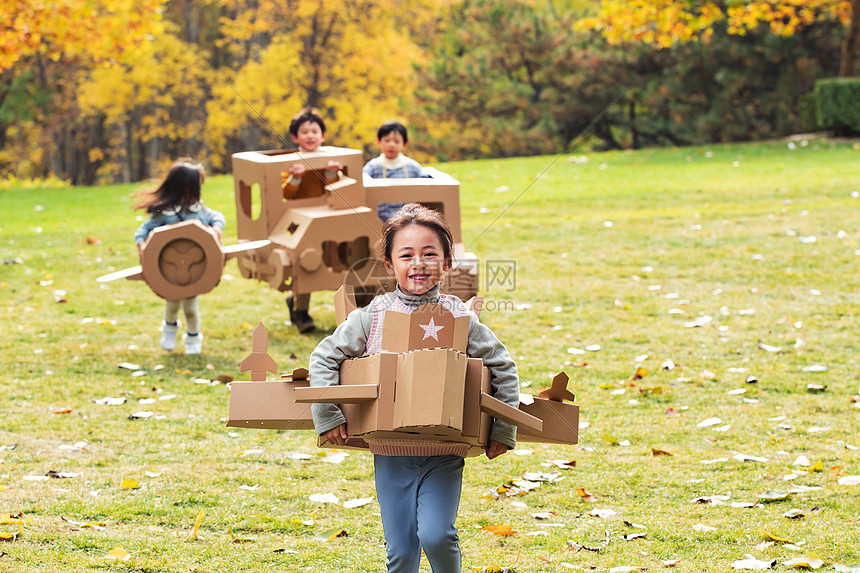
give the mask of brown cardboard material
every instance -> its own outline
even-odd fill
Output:
[[[479,358],[468,358],[464,394],[464,414],[462,435],[470,444],[483,447],[488,443],[491,424],[491,417],[481,409],[481,394],[491,394],[491,374]],[[473,415],[476,411],[479,415]]]
[[[349,435],[361,436],[375,432],[394,430],[394,410],[397,375],[397,354],[382,352],[377,354],[349,360],[342,363],[340,369],[340,383],[345,386],[371,384],[378,384],[378,400],[359,404],[345,404],[340,408],[347,420],[347,431]]]
[[[402,203],[417,202],[441,212],[444,216],[451,230],[454,243],[462,243],[460,220],[459,182],[447,174],[430,167],[424,167],[425,173],[431,176],[426,178],[372,178],[366,174],[362,174],[367,206],[376,214],[380,203]]]
[[[223,246],[212,228],[194,219],[159,227],[152,231],[141,247],[141,265],[98,277],[96,282],[107,282],[122,278],[133,280],[144,280],[157,295],[168,300],[178,300],[195,296],[211,291],[219,282],[226,260],[270,246],[270,240],[248,241],[228,246]]]
[[[397,355],[397,375],[396,400],[394,414],[394,429],[412,429],[420,432],[422,427],[441,427],[461,431],[463,423],[463,408],[465,391],[466,355],[451,348],[427,350],[416,350]]]
[[[359,404],[371,401],[376,401],[378,397],[378,384],[363,384],[361,385],[344,385],[324,386],[301,388],[297,389],[295,394],[297,403],[304,403]]]
[[[381,293],[394,287],[382,264],[380,251],[382,224],[378,216],[379,203],[418,202],[444,213],[454,239],[454,266],[442,279],[442,292],[451,293],[465,300],[477,294],[478,276],[478,261],[467,253],[461,241],[459,181],[433,168],[424,168],[429,178],[411,179],[372,179],[362,173],[362,153],[357,150],[325,146],[311,153],[282,150],[247,151],[232,155],[238,235],[241,240],[271,240],[271,245],[241,255],[237,260],[242,277],[264,281],[276,290],[302,294],[323,290],[334,290],[347,283],[356,287],[356,292]],[[333,160],[344,165],[335,180],[325,168]],[[295,164],[302,164],[306,170],[298,182],[288,174]]]
[[[348,284],[344,284],[335,292],[334,299],[336,322],[337,325],[342,324],[350,313],[357,308],[354,285]]]
[[[328,162],[334,159],[344,165],[343,174],[354,178],[359,177],[363,166],[362,155],[358,150],[325,146],[318,151],[309,153],[299,153],[287,150],[247,151],[233,154],[232,161],[237,207],[237,231],[240,238],[253,240],[267,238],[287,211],[294,206],[324,205],[326,201],[325,186],[325,169]],[[294,164],[302,164],[307,171],[302,178],[302,190],[298,192],[299,198],[285,200],[282,186],[283,176]],[[352,206],[361,206],[365,201],[360,201]],[[255,205],[260,205],[259,212],[255,212]]]
[[[526,442],[535,442],[569,444],[578,444],[579,405],[564,403],[535,397],[533,404],[525,404],[521,402],[519,407],[521,411],[543,420],[543,426],[540,432],[535,432],[527,428],[517,426],[517,439]]]
[[[296,369],[291,376],[292,380],[233,382],[227,426],[281,429],[309,429],[313,427],[310,409],[311,402],[337,403],[347,419],[348,448],[367,449],[367,439],[402,438],[460,441],[470,444],[469,456],[480,455],[488,443],[492,416],[518,425],[518,440],[525,442],[577,443],[579,406],[538,397],[530,404],[520,403],[519,410],[492,398],[490,372],[478,359],[449,348],[435,348],[398,353],[385,352],[343,361],[340,370],[340,385],[329,387],[309,387],[306,369]],[[254,332],[252,353],[242,362],[243,371],[251,370],[252,377],[265,378],[265,369],[270,369],[265,328],[261,323]],[[322,447],[333,447],[320,437],[317,443]]]
[[[270,237],[273,244],[288,253],[291,265],[284,275],[290,281],[289,290],[297,294],[309,293],[320,290],[335,290],[342,286],[347,272],[351,267],[375,255],[378,251],[381,238],[381,223],[366,206],[334,211],[325,204],[291,208],[274,227]],[[258,269],[258,278],[272,284],[270,277]]]
[[[416,309],[410,314],[393,311],[386,311],[382,339],[382,348],[387,351],[400,353],[427,348],[449,348],[466,353],[468,342],[469,316],[454,317],[451,311],[440,304],[426,304]]]
[[[569,378],[566,373],[562,372],[554,377],[550,388],[539,393],[539,397],[558,402],[563,402],[565,399],[573,402],[576,396],[567,389]]]
[[[266,381],[266,372],[277,373],[277,364],[271,357],[268,352],[268,332],[262,322],[259,322],[252,334],[252,353],[243,360],[240,364],[240,372],[251,371],[251,381]],[[307,375],[303,377],[307,380]]]
[[[295,430],[314,429],[310,405],[297,403],[295,397],[296,391],[309,386],[308,380],[276,380],[274,381],[233,381],[231,387],[227,426],[268,429],[286,429]]]
[[[540,434],[543,428],[543,423],[541,419],[533,416],[519,409],[509,405],[485,393],[481,394],[481,409],[497,418],[517,426],[525,428],[529,432],[536,435]]]

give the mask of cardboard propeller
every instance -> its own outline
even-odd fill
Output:
[[[123,278],[131,280],[144,280],[156,294],[168,300],[184,299],[211,291],[219,282],[226,261],[243,253],[269,246],[270,240],[251,241],[223,247],[213,229],[195,220],[191,220],[155,228],[143,244],[141,256],[141,265],[107,274],[97,278],[97,282],[103,283]]]

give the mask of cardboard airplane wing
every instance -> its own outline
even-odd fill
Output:
[[[144,280],[155,293],[168,300],[178,300],[209,292],[218,284],[226,261],[243,253],[269,246],[270,240],[251,241],[225,247],[221,245],[213,229],[195,220],[191,220],[155,228],[143,244],[140,265],[98,277],[96,282],[107,282],[123,278],[131,280]]]
[[[578,440],[579,406],[562,401],[574,396],[567,391],[567,376],[562,373],[555,377],[551,391],[545,396],[522,396],[518,409],[491,396],[491,374],[478,358],[471,358],[459,349],[447,347],[422,348],[398,352],[391,351],[383,346],[383,352],[346,360],[340,366],[340,385],[314,387],[308,382],[306,369],[284,381],[232,382],[227,426],[235,427],[301,429],[313,427],[310,411],[311,403],[337,403],[347,420],[348,448],[367,449],[367,440],[397,438],[454,441],[471,445],[468,456],[480,455],[488,443],[493,418],[516,424],[518,441],[575,444]],[[386,320],[386,330],[396,331],[393,341],[414,340],[412,329],[419,328],[440,312],[438,305],[401,316],[401,322]],[[460,341],[459,330],[449,317],[442,317],[440,324],[450,325],[451,335],[449,342]],[[260,336],[255,329],[253,356],[265,351],[258,347]],[[320,437],[318,444],[322,447],[333,446]]]

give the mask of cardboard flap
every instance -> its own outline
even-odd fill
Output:
[[[299,388],[296,389],[296,403],[321,403],[344,404],[354,404],[376,400],[378,396],[378,384],[361,384],[345,386],[340,385]]]
[[[539,433],[526,428],[517,427],[517,441],[532,442],[574,444],[578,443],[579,407],[573,404],[539,398],[535,398],[531,404],[521,401],[519,405],[520,409],[527,413],[543,420],[543,428]]]
[[[297,381],[309,381],[309,373],[308,369],[304,368],[297,368],[290,373],[282,374],[281,378],[286,380]]]
[[[252,352],[244,359],[240,362],[240,372],[251,371],[251,381],[262,381],[266,380],[266,372],[277,373],[277,364],[274,360],[268,353],[268,332],[261,320],[255,328],[252,334]]]
[[[426,304],[417,308],[410,314],[386,310],[382,344],[383,351],[400,352],[437,348],[449,348],[466,353],[469,316],[455,318],[452,312],[440,304]]]
[[[484,297],[478,296],[472,296],[467,302],[466,300],[466,305],[471,311],[475,313],[478,318],[480,318],[480,313],[483,307],[484,301]]]
[[[543,422],[539,419],[494,398],[488,394],[482,392],[481,401],[481,410],[495,417],[518,427],[523,427],[539,433],[543,430]]]
[[[574,401],[576,396],[567,389],[569,378],[565,372],[562,372],[554,377],[550,388],[539,393],[540,397],[551,401],[562,402],[565,400]]]
[[[328,184],[325,187],[325,193],[326,203],[333,209],[351,209],[363,205],[365,202],[363,187],[358,185],[356,180],[342,175],[338,180]]]
[[[339,325],[344,322],[350,313],[357,308],[355,296],[354,286],[350,284],[344,284],[335,292],[334,299],[336,322]]]

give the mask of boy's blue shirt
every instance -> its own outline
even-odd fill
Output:
[[[369,161],[363,168],[363,172],[373,178],[424,178],[429,177],[418,162],[401,154],[400,161],[394,160],[402,164],[395,167],[390,167],[385,164],[391,162],[382,155]]]

